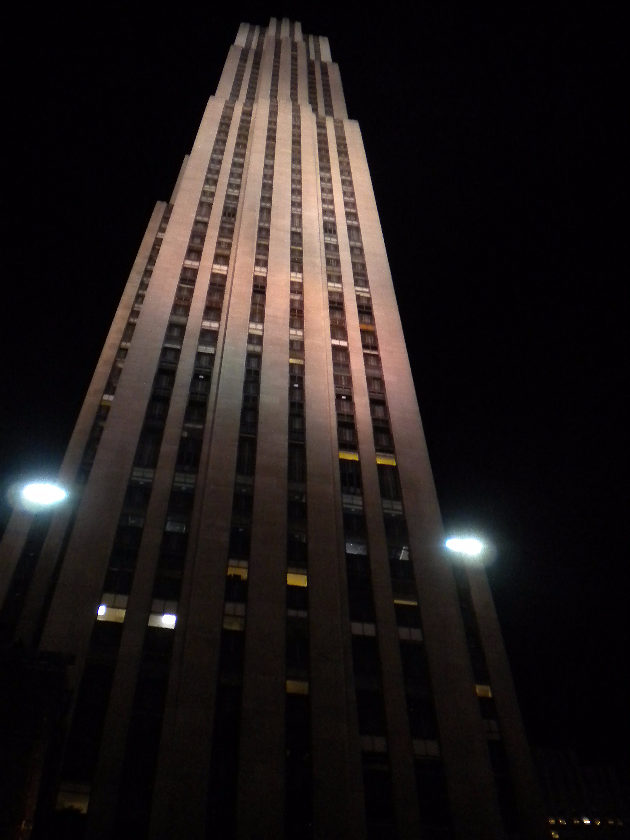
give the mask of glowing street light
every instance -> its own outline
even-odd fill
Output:
[[[483,554],[486,548],[483,542],[478,538],[474,536],[462,536],[460,537],[454,536],[449,538],[445,542],[445,546],[449,551],[467,558],[476,558]]]
[[[50,510],[66,501],[70,495],[62,485],[43,479],[25,482],[17,480],[11,484],[7,491],[7,499],[16,512],[22,511],[31,514],[36,514]]]
[[[47,507],[61,502],[67,498],[68,494],[66,490],[60,486],[51,482],[40,481],[27,483],[21,490],[21,497],[24,502],[31,506],[42,507]]]

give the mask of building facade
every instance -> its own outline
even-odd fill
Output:
[[[1,570],[4,628],[26,649],[62,660],[69,699],[41,762],[33,771],[25,810],[37,836],[188,838],[531,838],[543,836],[531,763],[497,622],[483,571],[454,566],[444,554],[440,515],[359,125],[348,118],[338,66],[332,61],[327,38],[303,34],[299,23],[272,19],[268,28],[242,24],[169,203],[156,204],[60,470],[72,497],[49,521],[17,510],[6,532]]]

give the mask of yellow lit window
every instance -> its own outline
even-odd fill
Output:
[[[379,464],[392,466],[396,466],[396,460],[393,455],[376,454],[376,463]]]
[[[248,565],[247,561],[229,559],[227,574],[237,576],[246,581],[248,577]]]
[[[306,573],[287,572],[287,585],[293,586],[304,587],[308,587],[308,578]]]
[[[287,679],[286,682],[286,692],[290,694],[294,694],[307,695],[309,692],[309,684],[306,680]]]
[[[62,782],[59,789],[56,805],[56,810],[64,810],[70,808],[82,814],[86,814],[88,809],[90,794],[90,788],[86,785],[75,784],[67,782]]]
[[[493,697],[491,688],[489,685],[477,684],[475,686],[475,692],[477,697],[489,698]]]
[[[345,460],[359,461],[359,456],[357,452],[343,451],[339,450],[339,458]]]

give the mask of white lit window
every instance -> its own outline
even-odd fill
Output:
[[[169,601],[162,599],[153,599],[151,606],[151,611],[148,620],[148,626],[171,630],[175,628],[177,621],[177,610],[178,604],[174,601]]]
[[[97,620],[118,623],[123,623],[125,619],[128,596],[107,592],[102,595],[100,604],[97,610]]]

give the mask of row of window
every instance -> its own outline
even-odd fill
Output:
[[[357,444],[342,286],[341,278],[329,277],[329,304],[340,450],[339,465],[344,514],[348,592],[358,719],[364,753],[364,781],[366,789],[366,813],[371,830],[388,832],[393,829],[394,819],[381,682],[381,675],[366,527],[363,513],[361,468],[356,451]],[[390,576],[399,631],[399,642],[410,729],[416,754],[436,760],[439,755],[438,736],[430,690],[413,569],[410,561],[406,525],[402,509],[399,478],[394,456],[382,457],[377,454],[377,468],[385,521]],[[357,305],[376,448],[377,452],[394,452],[366,269],[347,152],[338,148],[353,274],[357,296]],[[337,232],[331,183],[328,177],[329,161],[325,149],[323,164],[322,195],[326,260],[328,271],[337,270]],[[326,139],[326,122],[321,118],[318,122],[318,139],[321,151]],[[379,793],[370,801],[375,779],[379,781]]]
[[[203,319],[200,329],[197,354],[189,388],[189,397],[177,455],[176,470],[168,505],[168,510],[154,578],[152,615],[146,632],[128,736],[123,775],[125,790],[140,782],[142,792],[146,797],[145,802],[130,801],[123,791],[119,804],[120,824],[131,825],[140,833],[146,832],[152,792],[152,782],[167,686],[172,640],[171,634],[154,636],[165,629],[174,629],[186,555],[188,531],[194,496],[195,477],[199,464],[214,357],[211,351],[217,341],[208,337],[216,333],[220,321],[226,275],[213,270],[209,282]],[[228,194],[225,200],[219,239],[216,246],[215,265],[220,254],[229,256],[232,246],[233,227],[232,214],[224,211],[233,206],[234,198]],[[169,373],[173,378],[181,343],[169,343],[163,350],[163,368],[159,375]],[[175,305],[189,308],[192,289],[188,291],[184,282],[179,284]],[[239,193],[242,168],[239,161],[233,161],[228,180]],[[243,113],[238,130],[238,134],[247,138],[251,116],[250,110]],[[179,309],[175,314],[185,322],[168,326],[184,326],[189,312]],[[140,768],[136,755],[138,745],[143,747],[145,754]],[[168,384],[160,378],[160,388]],[[149,747],[148,734],[152,739]]]
[[[269,116],[265,154],[265,171],[259,209],[259,229],[250,308],[250,322],[243,388],[240,428],[232,509],[219,658],[217,690],[210,767],[210,780],[207,819],[209,828],[222,836],[233,836],[235,829],[238,770],[238,749],[242,699],[242,684],[248,576],[253,500],[253,479],[255,468],[262,345],[263,341],[267,262],[260,245],[268,238],[273,179],[273,166],[277,115],[272,107]]]
[[[97,409],[91,430],[83,452],[77,478],[82,484],[87,481],[105,425],[128,351],[128,345],[131,340],[140,312],[154,267],[168,223],[172,209],[172,205],[167,205],[160,221],[159,227],[140,281],[134,302],[129,316],[99,405]]]
[[[195,475],[198,468],[214,357],[210,345],[202,344],[220,321],[225,275],[213,272],[209,282],[204,320],[200,328],[199,345],[191,378],[188,402],[176,460],[175,471],[153,582],[152,605],[142,651],[128,735],[123,774],[124,789],[139,785],[143,795],[143,803],[128,801],[125,793],[120,797],[118,818],[121,824],[132,825],[141,833],[145,833],[150,805],[152,781],[168,677],[172,634],[163,632],[174,629],[177,619],[177,609],[185,561],[190,518],[194,499]],[[109,564],[97,624],[110,627],[121,623],[125,617],[126,597],[130,591],[150,494],[153,471],[157,461],[161,439],[180,353],[181,335],[173,327],[185,328],[197,274],[197,266],[185,265],[182,270],[160,360],[148,406]],[[223,241],[216,247],[230,250],[231,244],[230,229],[223,228]],[[200,228],[198,218],[190,237],[205,236],[205,228]],[[238,131],[248,130],[251,114],[245,114]],[[220,127],[221,135],[229,129],[228,115],[224,113]],[[136,754],[139,743],[143,746],[142,766],[137,766]]]

